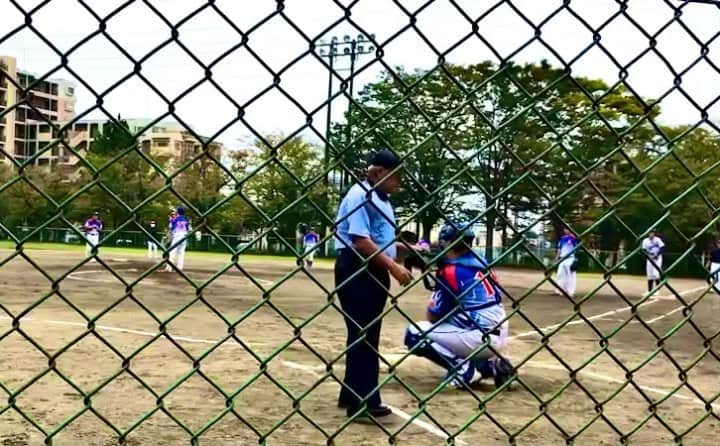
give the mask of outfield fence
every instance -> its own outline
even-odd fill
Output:
[[[298,257],[304,255],[304,249],[292,239],[269,235],[259,240],[246,236],[194,233],[188,240],[188,249],[192,251],[219,252],[231,254],[237,252],[259,255],[274,255]],[[611,251],[588,249],[587,252],[578,251],[578,271],[582,273],[603,273],[613,267],[620,274],[646,275],[646,261],[644,257],[630,255],[625,251]],[[497,266],[543,270],[549,269],[557,261],[557,250],[528,244],[526,249],[494,247],[492,251],[492,258],[498,258]],[[709,274],[709,257],[705,254],[694,254],[689,256],[678,252],[666,252],[663,259],[673,265],[673,277],[700,278],[707,278]],[[28,242],[55,243],[74,245],[85,245],[83,235],[72,229],[17,227],[16,234],[34,234],[24,239]],[[116,231],[108,230],[110,236],[102,238],[102,246],[147,249],[148,235],[140,231]],[[334,242],[320,244],[317,248],[317,257],[335,258]],[[169,248],[167,235],[160,238],[160,247]],[[484,255],[486,251],[483,246],[474,248]]]

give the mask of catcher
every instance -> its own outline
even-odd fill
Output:
[[[427,320],[414,323],[406,329],[405,344],[412,354],[424,357],[446,369],[451,387],[464,388],[484,378],[494,378],[495,385],[499,387],[511,380],[515,372],[508,360],[498,356],[498,352],[506,347],[508,334],[508,324],[505,311],[501,302],[501,294],[494,275],[485,259],[470,248],[475,235],[471,229],[448,222],[442,227],[439,237],[440,246],[444,249],[460,239],[447,253],[439,266],[436,285],[426,311]]]

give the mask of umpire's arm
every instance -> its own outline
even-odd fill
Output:
[[[406,285],[412,281],[412,275],[403,267],[395,262],[395,260],[379,249],[377,245],[370,235],[370,229],[371,225],[369,216],[364,204],[366,197],[362,196],[355,197],[351,196],[346,196],[349,206],[355,209],[347,218],[349,225],[348,232],[352,239],[354,249],[365,258],[372,256],[371,262],[373,265],[386,270],[402,285]]]
[[[380,252],[370,261],[375,265],[381,268],[385,269],[403,285],[407,285],[412,279],[412,277],[408,271],[383,252]],[[379,250],[375,242],[369,237],[357,236],[353,235],[353,247],[364,257],[368,257],[374,254]]]

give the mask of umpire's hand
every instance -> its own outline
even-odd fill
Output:
[[[403,266],[397,263],[393,263],[389,270],[389,272],[402,286],[406,286],[412,281],[413,277],[410,271],[409,271]]]

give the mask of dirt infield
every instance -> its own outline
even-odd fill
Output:
[[[375,426],[349,423],[334,403],[343,367],[344,330],[341,316],[332,306],[296,331],[289,323],[301,324],[328,303],[325,289],[332,289],[332,271],[325,265],[313,271],[315,282],[302,271],[273,291],[263,305],[263,292],[235,267],[206,284],[224,265],[222,259],[189,255],[187,272],[195,286],[173,273],[153,273],[129,289],[99,263],[88,263],[53,287],[53,281],[82,260],[79,253],[30,251],[25,253],[52,277],[46,278],[19,256],[0,267],[0,302],[9,313],[0,317],[0,334],[13,329],[13,318],[22,313],[17,329],[0,339],[0,394],[0,445],[41,445],[46,435],[17,413],[20,408],[53,438],[54,445],[112,445],[127,430],[126,444],[187,445],[195,432],[201,445],[257,444],[260,437],[272,445],[326,444],[330,435],[338,445],[387,444],[389,435]],[[720,437],[720,366],[717,334],[720,327],[720,301],[699,281],[676,279],[669,284],[693,305],[689,323],[678,325],[685,317],[678,300],[666,289],[637,308],[638,318],[632,318],[631,309],[617,293],[598,276],[580,276],[577,299],[597,288],[596,294],[578,308],[593,326],[578,317],[555,333],[551,327],[571,316],[575,303],[552,292],[548,284],[529,292],[544,276],[539,272],[499,271],[499,278],[513,299],[505,299],[512,316],[510,358],[520,366],[520,377],[511,390],[493,396],[494,386],[483,382],[473,394],[444,389],[427,402],[425,416],[389,427],[397,444],[418,445],[444,444],[443,431],[453,434],[470,422],[470,427],[459,435],[458,443],[470,445],[518,444],[537,445],[565,445],[567,437],[582,445],[617,444],[628,434],[630,444],[675,444],[675,437],[683,435],[684,445],[715,445]],[[395,309],[384,320],[381,346],[394,376],[383,389],[383,401],[411,416],[419,409],[412,391],[422,398],[436,390],[444,372],[419,358],[408,358],[394,367],[403,354],[402,337],[407,320]],[[267,288],[294,269],[293,262],[242,262],[241,266]],[[154,264],[141,257],[102,257],[124,280],[132,282]],[[428,293],[419,285],[398,299],[398,308],[415,318],[422,317]],[[633,302],[639,301],[646,285],[642,278],[616,277],[611,283]],[[552,336],[544,340],[528,321]],[[80,312],[95,320],[93,332]],[[334,363],[328,374],[321,358]],[[227,325],[243,318],[232,330]],[[70,424],[54,433],[68,419]],[[588,363],[580,372],[569,373]]]

